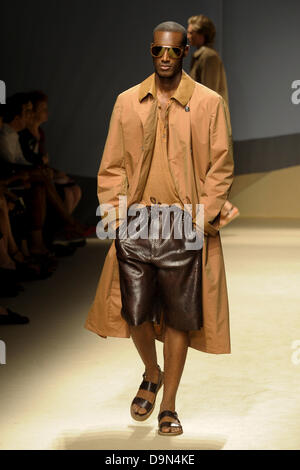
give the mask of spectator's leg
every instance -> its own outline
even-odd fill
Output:
[[[58,213],[64,222],[68,225],[74,230],[78,231],[78,233],[83,233],[83,230],[79,223],[77,223],[71,215],[67,211],[62,200],[57,192],[56,188],[52,181],[48,178],[44,176],[44,180],[47,193],[47,197],[49,202],[54,208]]]
[[[78,204],[81,199],[82,195],[82,191],[80,187],[78,185],[74,185],[74,186],[64,188],[65,194],[65,204],[67,209],[70,214],[73,213]]]
[[[28,212],[30,223],[30,233],[29,238],[30,252],[33,254],[44,254],[48,252],[48,250],[45,245],[43,237],[43,227],[45,222],[46,214],[46,189],[44,185],[40,183],[33,183],[31,189],[26,198],[26,204],[28,208]]]
[[[73,192],[71,187],[64,187],[64,204],[66,209],[69,214],[72,214],[74,205],[74,201]]]
[[[9,254],[15,253],[19,250],[12,232],[10,220],[9,215],[8,205],[6,200],[5,198],[1,198],[0,209],[1,226],[1,230],[4,235],[4,237],[6,240],[7,246],[7,250]]]
[[[15,264],[8,254],[7,249],[7,244],[5,240],[5,236],[3,236],[0,240],[0,267],[6,269],[15,269]]]
[[[8,254],[9,247],[12,247],[15,251],[18,249],[16,245],[10,229],[10,225],[8,215],[7,203],[5,198],[3,195],[0,199],[0,231],[2,236],[0,240],[0,267],[7,269],[15,269],[15,264]]]

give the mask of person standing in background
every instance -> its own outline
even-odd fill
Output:
[[[193,53],[190,69],[190,76],[197,82],[213,90],[222,96],[229,108],[229,101],[226,75],[223,63],[218,53],[214,48],[214,44],[216,33],[216,29],[214,23],[208,17],[202,15],[191,16],[188,20],[188,27],[187,29],[189,45],[196,47],[196,51]],[[226,201],[221,211],[220,224],[220,228],[228,224],[240,215],[238,208],[229,201]]]

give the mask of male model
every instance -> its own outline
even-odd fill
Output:
[[[147,419],[153,411],[158,390],[163,385],[163,395],[160,407],[158,432],[162,435],[177,435],[182,433],[182,427],[176,412],[176,396],[189,347],[212,354],[230,353],[229,317],[227,291],[221,243],[218,229],[220,212],[227,198],[233,179],[233,164],[230,123],[226,104],[221,96],[190,78],[182,69],[183,58],[188,54],[187,33],[184,27],[174,22],[164,22],[154,29],[151,51],[155,72],[144,81],[119,95],[114,107],[107,139],[98,175],[98,193],[100,205],[110,204],[112,215],[119,206],[119,196],[127,196],[127,208],[138,204],[150,216],[152,207],[162,209],[156,220],[159,238],[120,237],[125,222],[133,223],[137,217],[131,214],[126,220],[118,213],[116,236],[107,255],[94,301],[84,327],[103,337],[132,337],[145,368],[144,379],[130,407],[132,417],[140,422]],[[197,225],[196,207],[199,203],[204,205],[203,248],[189,249],[189,234],[179,239],[174,235],[186,211],[185,206],[191,206],[193,222]],[[164,342],[164,374],[157,363],[155,338]],[[170,238],[162,238],[163,219],[162,211],[170,207]],[[146,217],[143,228],[149,228],[151,217]]]
[[[214,44],[216,33],[216,29],[213,21],[204,15],[196,15],[189,18],[187,31],[189,44],[197,48],[193,55],[190,68],[190,76],[196,81],[204,85],[220,94],[229,106],[228,99],[228,92],[226,75],[223,63],[218,53],[214,48]],[[226,201],[221,211],[220,224],[220,228],[231,222],[240,215],[237,207],[233,205],[230,201]]]

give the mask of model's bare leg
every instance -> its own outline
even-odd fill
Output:
[[[157,357],[155,343],[155,334],[152,322],[146,322],[136,327],[130,326],[130,330],[133,341],[145,366],[146,375],[145,380],[156,383],[158,383],[159,377],[159,371],[157,367]],[[155,396],[153,393],[145,390],[138,390],[137,396],[147,400],[153,403]],[[143,414],[147,413],[147,410],[135,404],[134,403],[133,408],[136,413]]]
[[[189,340],[188,333],[174,329],[166,325],[166,329],[164,343],[164,389],[163,396],[160,408],[160,412],[167,410],[176,411],[176,396],[178,388],[184,367],[188,348]],[[179,431],[174,428],[170,428],[166,426],[162,428],[162,432],[174,432]],[[176,422],[172,417],[163,417],[161,422],[167,421]]]

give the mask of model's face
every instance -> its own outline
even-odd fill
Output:
[[[175,58],[169,57],[168,50],[165,50],[163,55],[157,58],[153,57],[153,62],[155,71],[159,77],[164,78],[173,78],[176,74],[182,70],[183,59],[188,53],[190,47],[182,47],[182,34],[178,32],[158,31],[154,33],[154,40],[152,44],[156,46],[167,46],[179,48],[183,49],[183,54],[181,58]]]
[[[189,24],[187,29],[187,33],[188,41],[190,45],[196,47],[200,47],[205,43],[205,39],[204,35],[195,31],[194,32],[193,25],[191,24]]]

